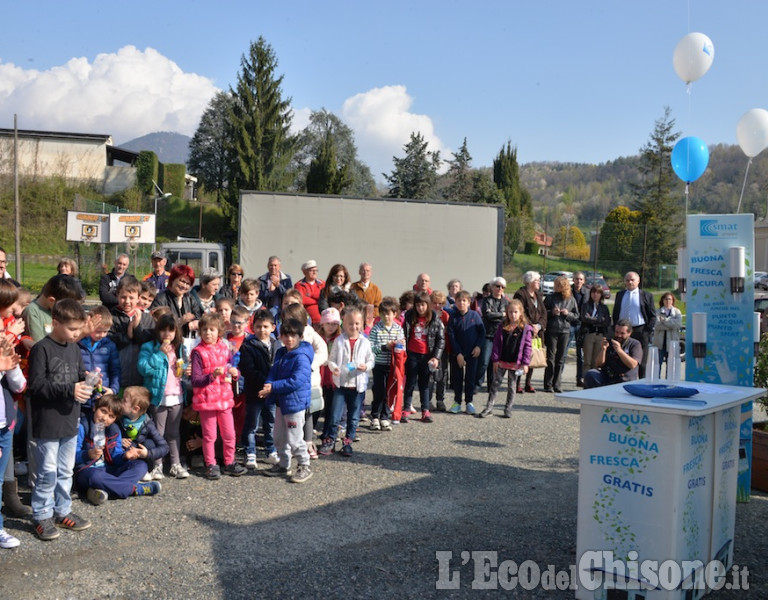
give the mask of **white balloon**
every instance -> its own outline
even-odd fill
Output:
[[[752,158],[756,156],[768,146],[768,110],[760,108],[756,108],[748,111],[739,119],[736,130],[737,139],[741,148],[748,157]]]
[[[714,47],[709,37],[702,33],[694,32],[686,35],[679,41],[674,51],[673,64],[676,74],[686,83],[690,83],[702,77],[711,67],[714,57]]]

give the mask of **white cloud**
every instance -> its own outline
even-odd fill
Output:
[[[310,124],[310,120],[312,109],[306,107],[299,109],[293,109],[293,116],[290,129],[291,134],[296,135],[302,131]]]
[[[171,131],[191,136],[196,129],[201,115],[217,90],[211,79],[192,73],[184,73],[175,63],[152,48],[141,51],[130,44],[113,53],[98,54],[91,64],[87,58],[73,58],[65,64],[44,71],[25,70],[10,63],[0,63],[0,121],[10,128],[14,113],[18,114],[20,128],[88,133],[111,134],[117,144],[156,131]]]
[[[382,179],[381,173],[391,173],[393,167],[392,156],[403,157],[403,145],[409,141],[411,133],[419,131],[427,141],[430,151],[439,150],[442,159],[450,158],[450,149],[446,147],[435,133],[432,119],[426,115],[413,114],[410,110],[413,100],[408,94],[404,85],[392,85],[373,89],[349,98],[343,103],[342,118],[355,132],[355,139],[361,160],[370,166],[373,176],[378,180]]]

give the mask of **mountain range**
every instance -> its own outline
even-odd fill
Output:
[[[160,162],[167,164],[186,164],[188,158],[190,137],[182,134],[171,132],[154,132],[134,139],[119,145],[119,147],[136,152],[143,151],[152,151],[156,153]]]

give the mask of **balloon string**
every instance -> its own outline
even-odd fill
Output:
[[[688,211],[689,190],[689,184],[690,183],[686,182],[685,191],[685,215],[687,215]]]
[[[744,179],[738,204],[736,214],[740,214],[740,210],[747,180],[748,171],[750,166],[752,162],[752,158],[750,156],[746,167]]]

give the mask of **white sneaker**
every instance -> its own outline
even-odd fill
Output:
[[[148,471],[141,479],[140,481],[143,482],[148,482],[152,481],[152,471]]]
[[[174,477],[177,479],[184,479],[189,477],[189,472],[180,464],[175,464],[177,465],[172,465],[169,472],[170,476]]]
[[[151,479],[154,480],[161,480],[165,478],[162,466],[157,466],[152,470],[151,475]]]
[[[245,466],[248,470],[249,469],[253,470],[257,468],[257,465],[256,454],[252,454],[248,453],[246,459]]]
[[[381,430],[384,431],[392,431],[392,425],[390,421],[385,419],[384,419],[380,421]]]
[[[370,429],[374,431],[378,431],[381,430],[381,426],[380,421],[378,418],[374,418],[371,422]]]
[[[9,533],[3,529],[0,529],[0,548],[9,549],[17,547],[20,545],[20,541]]]
[[[273,452],[267,456],[264,462],[271,465],[275,465],[279,463],[279,458],[277,452]]]

